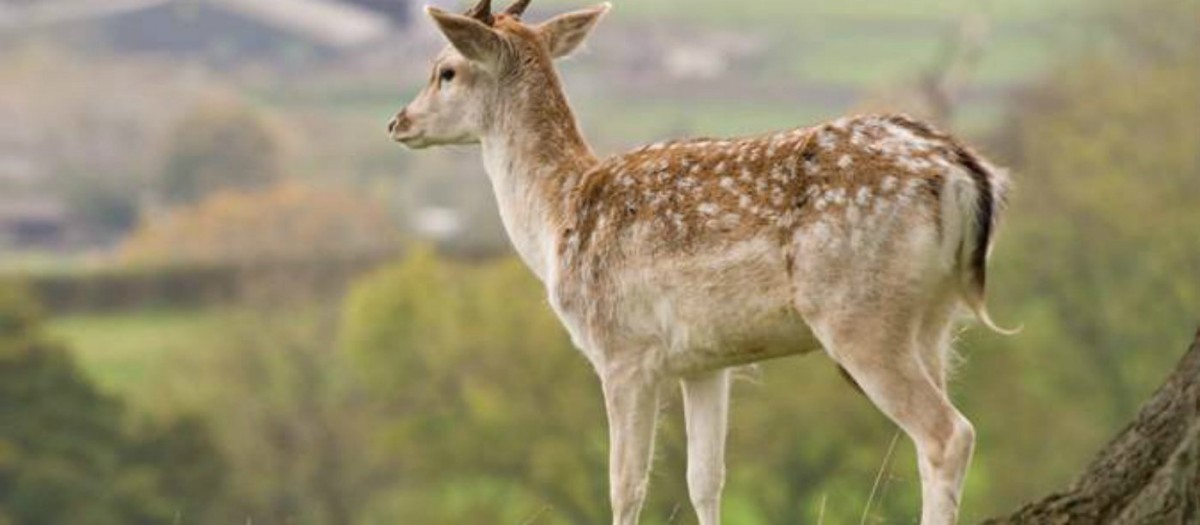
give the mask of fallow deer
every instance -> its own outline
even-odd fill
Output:
[[[952,327],[963,305],[994,330],[984,305],[986,263],[1009,178],[951,136],[905,116],[864,116],[753,137],[662,142],[600,160],[581,135],[552,61],[572,53],[611,7],[608,3],[529,25],[521,20],[528,0],[493,15],[489,0],[482,0],[461,16],[429,6],[428,13],[450,43],[436,58],[428,85],[387,125],[391,138],[411,148],[479,143],[504,226],[519,256],[546,287],[552,307],[601,379],[610,432],[610,493],[614,524],[636,524],[646,492],[660,387],[673,380],[681,383],[687,431],[687,486],[701,525],[719,524],[731,367],[822,348],[916,445],[922,488],[921,525],[954,524],[974,441],[973,426],[949,401],[945,386]]]

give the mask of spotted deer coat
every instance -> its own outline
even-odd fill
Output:
[[[962,264],[971,287],[982,285],[983,261],[999,203],[1003,202],[1008,178],[951,137],[907,116],[891,115],[847,118],[817,126],[743,138],[682,140],[654,144],[605,159],[583,174],[573,188],[563,192],[566,202],[549,284],[552,302],[576,340],[594,362],[612,359],[610,352],[647,352],[636,359],[663,373],[686,373],[802,352],[820,346],[802,321],[860,296],[883,304],[890,298],[873,296],[953,277]]]

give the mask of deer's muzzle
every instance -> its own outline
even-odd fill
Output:
[[[409,118],[405,109],[400,111],[397,115],[390,120],[387,127],[388,132],[393,140],[402,141],[412,126],[412,122]]]

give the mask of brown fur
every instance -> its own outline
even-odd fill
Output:
[[[694,139],[655,144],[606,159],[585,174],[569,201],[565,225],[579,241],[561,245],[564,255],[584,254],[598,246],[614,246],[628,241],[634,227],[647,228],[659,254],[668,256],[769,231],[783,242],[798,227],[836,209],[843,209],[863,189],[873,198],[883,198],[915,180],[919,188],[918,197],[929,205],[913,207],[937,214],[944,166],[932,162],[958,163],[960,147],[942,134],[924,134],[931,146],[925,151],[887,151],[878,145],[889,138],[888,124],[912,122],[906,118],[865,116],[808,128],[732,140]],[[817,206],[817,196],[841,192],[843,202]],[[922,161],[928,164],[918,169],[905,162]],[[895,181],[885,186],[888,177]]]

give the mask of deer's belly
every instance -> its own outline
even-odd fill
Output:
[[[632,267],[619,274],[615,325],[633,341],[641,341],[656,355],[650,362],[659,363],[665,373],[684,374],[752,362],[810,351],[820,346],[794,307],[793,288],[780,253],[764,242],[749,241],[742,244],[676,261]]]
[[[789,305],[754,304],[752,300],[743,301],[740,305],[713,303],[713,308],[703,312],[694,311],[685,306],[692,298],[664,297],[659,307],[661,319],[666,322],[658,328],[664,341],[665,367],[668,372],[683,374],[748,363],[806,352],[820,347],[810,330]]]

